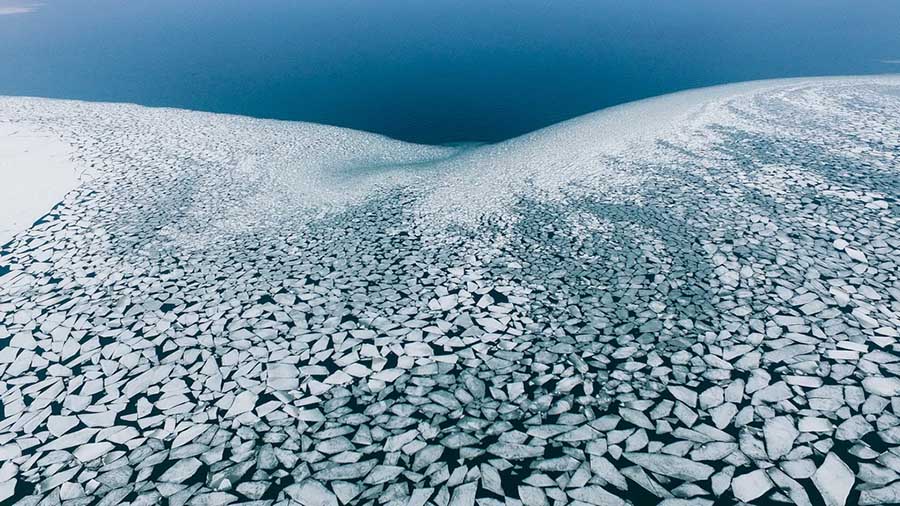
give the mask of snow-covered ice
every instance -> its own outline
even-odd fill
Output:
[[[24,230],[45,214],[69,192],[91,177],[90,167],[79,166],[72,158],[72,148],[52,133],[25,122],[12,124],[0,122],[0,244],[8,242],[15,234]]]
[[[893,504],[900,496],[900,77],[881,76],[763,81],[689,91],[604,110],[498,144],[472,147],[422,146],[341,128],[140,106],[0,97],[0,231],[0,391],[0,504],[378,504],[424,506],[695,504]]]

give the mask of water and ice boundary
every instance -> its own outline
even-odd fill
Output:
[[[28,110],[32,105],[61,109],[98,109],[95,113],[158,116],[168,123],[182,116],[193,122],[202,117],[202,122],[243,129],[244,144],[252,146],[254,133],[261,133],[260,146],[270,145],[273,137],[302,137],[304,153],[298,156],[289,154],[264,161],[251,154],[237,163],[253,179],[255,170],[284,172],[287,179],[294,178],[306,196],[327,194],[338,198],[342,190],[332,176],[377,175],[387,172],[419,172],[419,177],[434,177],[434,172],[450,176],[444,184],[453,186],[455,191],[443,193],[436,205],[452,206],[470,217],[511,198],[526,182],[545,181],[553,186],[582,177],[577,165],[593,158],[636,155],[627,149],[647,150],[652,141],[676,130],[722,100],[775,88],[801,87],[809,83],[843,81],[896,82],[897,76],[884,76],[775,79],[731,84],[688,90],[619,105],[575,118],[500,143],[455,146],[430,146],[411,144],[368,132],[311,123],[260,119],[222,114],[114,103],[93,104],[88,102],[22,97],[0,97],[0,171],[4,180],[0,188],[0,245],[47,213],[65,194],[100,173],[95,167],[79,158],[68,133],[56,126],[30,120]]]
[[[227,505],[397,505],[478,506],[792,504],[900,504],[900,77],[883,76],[751,83],[682,93],[602,111],[505,142],[466,150],[408,144],[367,133],[324,126],[125,105],[0,98],[0,121],[58,137],[77,166],[90,168],[94,176],[66,193],[46,215],[0,248],[0,503]],[[26,161],[34,152],[23,143],[14,146]]]

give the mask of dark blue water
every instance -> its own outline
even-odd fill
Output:
[[[808,75],[900,72],[900,2],[893,0],[596,0],[592,1],[396,0],[106,0],[42,0],[44,4],[28,14],[0,15],[0,93],[127,102],[333,124],[372,131],[407,140],[431,143],[501,140],[610,105],[687,88],[752,79]],[[15,0],[0,0],[0,8],[16,5]]]

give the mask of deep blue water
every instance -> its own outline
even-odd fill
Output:
[[[42,0],[43,4],[28,14],[0,15],[0,94],[26,95],[128,102],[332,124],[372,131],[407,140],[432,143],[500,140],[610,105],[687,88],[752,79],[792,76],[900,72],[900,1],[892,0],[519,0],[187,0]],[[28,1],[0,0],[0,9]]]

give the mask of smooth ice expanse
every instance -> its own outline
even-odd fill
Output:
[[[8,242],[15,234],[29,227],[70,191],[89,178],[92,173],[77,165],[71,158],[73,154],[70,146],[51,133],[39,131],[26,123],[13,125],[0,123],[0,244]]]
[[[27,123],[29,135],[5,135],[3,153],[25,153],[3,178],[43,183],[30,169],[69,174],[70,167],[90,167],[92,178],[53,183],[62,200],[35,201],[30,216],[47,215],[0,248],[0,502],[27,504],[251,504],[465,506],[796,504],[803,505],[898,504],[900,494],[900,76],[876,76],[762,81],[688,91],[600,111],[497,144],[456,148],[419,145],[337,127],[127,105],[0,97],[0,125],[9,133]],[[37,162],[34,136],[53,139],[55,166]]]

